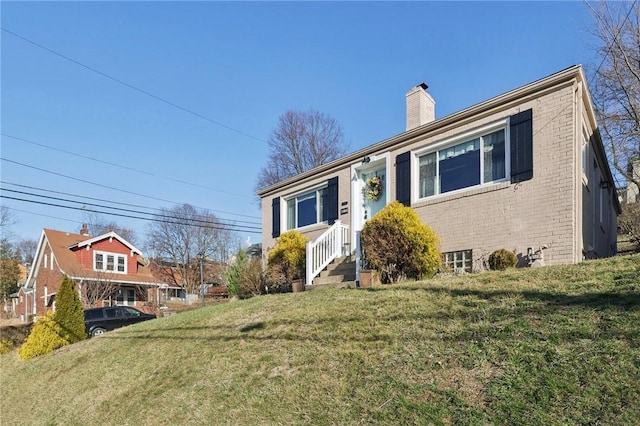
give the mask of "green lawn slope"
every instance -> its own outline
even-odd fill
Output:
[[[638,424],[640,417],[640,255],[633,255],[569,266],[491,272],[461,277],[439,278],[423,282],[366,289],[341,289],[266,296],[203,308],[121,329],[28,361],[20,361],[15,350],[0,357],[0,425],[293,425],[512,424],[543,425],[578,424]]]

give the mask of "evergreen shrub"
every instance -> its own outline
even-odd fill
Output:
[[[13,341],[6,339],[1,339],[0,342],[0,355],[6,354],[6,353],[10,352],[13,347]]]
[[[488,261],[490,269],[493,270],[504,270],[511,267],[516,267],[518,260],[514,253],[505,249],[499,249],[490,254]]]
[[[421,222],[416,212],[412,209],[394,201],[385,207],[366,223],[361,233],[361,244],[365,260],[365,268],[378,270],[383,283],[394,283],[406,278],[417,279],[433,276],[441,266],[441,255],[439,249],[439,238],[431,227]]]
[[[248,257],[245,251],[239,248],[234,259],[223,273],[223,277],[225,281],[228,291],[230,297],[239,296],[240,294],[240,282],[242,274],[248,263]]]
[[[38,318],[25,342],[20,348],[18,352],[21,359],[23,360],[49,353],[59,348],[70,344],[68,340],[61,336],[62,332],[60,325],[56,323],[51,312],[48,312],[46,316]]]
[[[60,287],[56,294],[55,310],[54,319],[61,329],[61,336],[70,343],[75,343],[87,338],[84,321],[84,313],[78,292],[74,288],[74,283],[66,274],[63,279]]]
[[[268,258],[267,278],[269,286],[273,290],[279,291],[286,287],[290,286],[293,280],[301,279],[305,276],[306,262],[306,245],[307,239],[301,234],[293,229],[280,235],[273,249],[269,251]]]

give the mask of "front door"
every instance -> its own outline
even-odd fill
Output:
[[[362,191],[362,225],[381,210],[386,204],[386,187],[385,170],[383,169],[378,170],[367,173],[362,173],[361,177],[363,190]]]
[[[359,271],[361,258],[360,237],[360,233],[365,223],[386,206],[388,199],[388,188],[389,180],[387,174],[387,160],[385,156],[379,160],[362,165],[353,168],[352,181],[352,198],[351,203],[353,207],[352,216],[352,239],[356,244],[356,248],[355,252],[356,256],[357,276],[359,280]]]

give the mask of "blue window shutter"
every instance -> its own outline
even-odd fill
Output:
[[[411,173],[410,150],[401,154],[396,157],[396,200],[403,204],[410,207],[411,203]]]
[[[323,208],[322,217],[323,221],[327,221],[332,225],[338,218],[338,176],[332,178],[327,181],[327,187],[325,193],[325,199],[323,203]]]
[[[275,238],[279,237],[280,233],[280,197],[277,197],[272,200],[272,237]]]
[[[533,146],[532,115],[532,110],[530,109],[514,115],[510,117],[510,138],[511,160],[511,182],[516,183],[532,179],[533,175]]]

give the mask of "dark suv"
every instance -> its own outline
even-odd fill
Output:
[[[156,318],[156,315],[144,313],[134,308],[126,306],[111,306],[113,307],[92,308],[84,311],[85,329],[91,337],[101,335],[108,331],[132,324]]]

